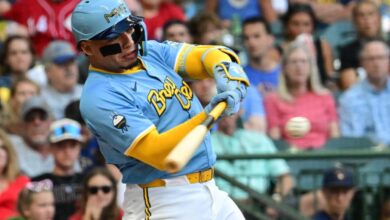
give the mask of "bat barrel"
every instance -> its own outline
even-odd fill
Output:
[[[217,104],[202,123],[196,127],[185,136],[175,147],[168,155],[165,160],[165,170],[170,173],[174,173],[179,171],[186,165],[200,145],[207,134],[208,130],[214,123],[222,113],[225,109],[227,105],[225,101]]]

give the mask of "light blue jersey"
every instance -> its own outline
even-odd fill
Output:
[[[126,151],[135,145],[136,142],[154,127],[161,133],[173,128],[200,113],[203,109],[198,99],[190,88],[174,70],[175,63],[180,59],[179,53],[184,44],[168,42],[160,43],[153,41],[148,41],[148,55],[140,58],[145,69],[135,73],[127,74],[113,74],[98,70],[90,70],[88,78],[84,86],[80,106],[81,112],[87,124],[98,140],[101,151],[108,163],[114,164],[121,170],[123,177],[123,182],[136,184],[147,183],[159,178],[168,178],[207,169],[215,164],[216,156],[212,150],[209,134],[205,139],[188,164],[179,173],[171,174],[161,171],[140,161],[125,155]],[[155,143],[155,147],[159,149],[159,143]]]

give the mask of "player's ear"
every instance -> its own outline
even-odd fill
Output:
[[[82,41],[79,46],[80,50],[88,56],[91,56],[92,55],[92,51],[91,47],[88,43],[87,41]]]

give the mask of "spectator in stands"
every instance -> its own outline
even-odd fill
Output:
[[[23,131],[21,124],[23,123],[20,117],[21,112],[21,108],[25,101],[26,101],[32,97],[39,95],[40,91],[40,87],[34,82],[27,78],[18,79],[12,84],[10,92],[10,99],[4,107],[2,114],[4,114],[3,120],[0,123],[4,127],[8,133],[22,135]]]
[[[79,198],[82,179],[82,174],[77,172],[75,168],[78,164],[78,157],[79,157],[83,139],[81,133],[81,127],[78,122],[66,118],[51,123],[49,141],[50,139],[51,150],[53,154],[55,166],[52,172],[43,174],[31,179],[34,181],[38,181],[48,179],[53,182],[53,189],[55,201],[55,206],[56,210],[62,210],[55,214],[55,220],[67,220],[76,210],[76,202]]]
[[[124,1],[131,12],[133,14],[138,15],[140,14],[142,10],[139,0],[124,0]]]
[[[266,131],[266,127],[265,114],[262,97],[258,93],[255,88],[250,86],[247,90],[247,94],[241,105],[240,114],[243,123],[243,127],[246,129],[263,133]],[[204,79],[191,82],[190,86],[199,99],[202,105],[205,106],[207,105],[216,92],[215,82],[211,79]]]
[[[290,192],[294,185],[292,177],[289,174],[289,168],[286,162],[280,159],[272,159],[270,160],[247,160],[227,161],[219,160],[216,164],[216,168],[242,182],[260,193],[265,193],[269,190],[271,180],[276,180],[276,185],[273,191],[275,199],[282,199]],[[214,150],[219,155],[240,154],[275,153],[276,149],[272,141],[265,135],[237,128],[237,124],[238,115],[225,117],[220,120],[218,124],[218,132],[212,133],[211,138]],[[230,194],[233,198],[246,201],[249,198],[247,194],[240,190],[235,188],[225,181],[217,179],[217,183],[222,189]]]
[[[12,6],[10,10],[2,15],[7,19],[13,20],[26,27],[34,43],[34,47],[39,57],[42,55],[44,48],[54,39],[61,39],[70,42],[74,47],[76,46],[70,25],[70,17],[72,12],[79,0],[26,0],[19,0]]]
[[[274,42],[274,38],[270,31],[270,27],[264,19],[260,17],[253,17],[243,21],[243,35],[244,45],[246,49],[249,60],[249,64],[243,68],[246,72],[252,87],[256,87],[261,94],[264,95],[268,92],[274,91],[278,84],[279,75],[281,71],[280,58],[280,52],[273,46]]]
[[[323,146],[328,138],[339,137],[338,123],[335,103],[330,92],[322,87],[319,81],[318,73],[315,62],[305,44],[295,42],[286,49],[282,61],[282,72],[277,92],[269,95],[265,98],[265,103],[269,137],[276,139],[284,139],[291,145],[300,149],[319,148]],[[298,116],[307,118],[311,128],[304,136],[298,137],[294,137],[285,126]]]
[[[223,22],[223,27],[228,28],[231,24],[233,16],[238,16],[241,21],[242,21],[250,17],[263,16],[268,22],[272,22],[277,19],[277,15],[275,11],[272,6],[272,0],[256,0],[240,1],[218,0],[206,0],[205,3],[205,8],[208,12],[217,14]]]
[[[266,126],[265,112],[262,95],[258,93],[258,92],[255,87],[251,86],[247,88],[247,94],[244,100],[243,100],[241,104],[241,108],[239,112],[241,119],[243,123],[243,128],[247,130],[254,131],[262,133],[266,133],[266,129],[267,125]]]
[[[18,210],[21,216],[17,218],[13,218],[9,220],[53,220],[55,211],[52,184],[50,180],[44,180],[37,182],[32,182],[28,183],[24,189],[20,192],[18,200]],[[61,210],[57,210],[57,212],[61,212]]]
[[[203,80],[192,81],[190,84],[190,85],[191,88],[196,95],[197,99],[198,98],[204,108],[208,103],[209,103],[211,99],[217,91],[216,92],[216,87],[215,83],[213,79],[205,79]]]
[[[316,38],[315,33],[317,25],[317,21],[314,13],[310,5],[306,4],[292,4],[286,13],[283,18],[283,22],[285,33],[285,38],[281,45],[284,50],[288,47],[288,45],[296,40],[301,40],[306,43],[308,47],[313,54],[316,59],[317,66],[319,71],[321,82],[325,86],[334,75],[332,49],[328,42],[323,39]]]
[[[17,216],[17,208],[16,210],[17,198],[19,193],[29,181],[29,178],[21,174],[19,168],[17,156],[7,134],[2,130],[0,128],[0,219],[6,219],[13,216]]]
[[[341,93],[347,90],[357,83],[360,79],[359,74],[357,71],[357,69],[351,68],[346,68],[348,69],[341,70],[339,73],[338,81],[339,85],[338,86],[339,90]]]
[[[373,39],[381,39],[381,15],[379,9],[376,4],[372,1],[368,0],[363,0],[358,3],[353,9],[353,20],[357,33],[357,38],[353,41],[341,47],[339,51],[341,64],[340,70],[343,72],[351,68],[357,68],[360,66],[358,54],[361,49],[362,45],[368,40]]]
[[[322,192],[324,196],[326,204],[326,207],[322,210],[316,213],[313,219],[316,220],[343,220],[348,219],[346,213],[351,204],[353,198],[355,193],[355,183],[352,171],[348,169],[344,168],[333,168],[325,171],[323,178],[323,185]]]
[[[52,110],[55,119],[60,119],[64,117],[64,110],[67,104],[74,100],[78,100],[81,96],[82,86],[78,84],[79,72],[76,60],[76,54],[71,45],[65,41],[52,41],[45,50],[43,55],[43,59],[48,80],[48,85],[42,89],[41,96],[45,99]]]
[[[88,129],[86,124],[81,114],[80,109],[80,100],[75,100],[68,104],[65,109],[65,117],[76,121],[80,124],[81,128],[81,133],[83,137],[83,146],[81,150],[81,155],[79,159],[82,170],[85,170],[94,165],[104,165],[105,161],[103,157],[100,152],[97,140],[92,134],[90,130]]]
[[[163,26],[167,21],[175,19],[178,20],[185,20],[185,15],[182,9],[178,6],[173,3],[167,1],[159,0],[152,0],[154,1],[146,0],[139,0],[142,8],[142,15],[144,18],[145,23],[147,27],[148,35],[148,40],[161,40],[163,36],[162,35],[162,30]]]
[[[190,34],[189,28],[186,22],[179,20],[171,20],[164,24],[163,29],[163,40],[167,40],[171,41],[188,43],[192,43],[192,37]]]
[[[367,75],[367,77],[342,94],[339,101],[340,105],[339,113],[340,117],[341,132],[343,136],[349,136],[360,137],[364,136],[368,137],[373,141],[379,144],[390,144],[390,91],[389,68],[389,59],[390,53],[388,45],[384,41],[378,40],[372,40],[363,45],[359,55],[361,64]]]
[[[189,21],[189,25],[191,33],[193,37],[194,43],[198,44],[209,45],[219,45],[223,44],[222,41],[222,36],[223,34],[221,22],[217,16],[215,14],[211,13],[204,12],[200,12]]]
[[[25,77],[27,76],[27,72],[34,66],[35,60],[34,62],[35,57],[33,47],[31,41],[27,37],[14,35],[6,39],[0,57],[0,67],[2,67],[0,78],[0,87],[5,87],[10,88],[14,80]]]
[[[314,11],[316,16],[320,22],[326,24],[330,24],[336,22],[345,20],[349,20],[351,18],[352,10],[357,1],[358,0],[337,0],[327,1],[307,0],[289,0],[290,4],[301,3],[310,4]]]
[[[117,184],[115,179],[108,169],[99,167],[92,170],[88,173],[84,179],[83,184],[83,189],[81,201],[81,207],[79,211],[69,218],[69,220],[99,219],[116,220],[122,220],[123,212],[118,206],[116,202],[117,194]]]
[[[21,115],[23,132],[22,136],[12,135],[11,140],[19,158],[19,164],[22,171],[30,177],[39,175],[53,170],[54,166],[54,161],[50,149],[48,140],[49,134],[49,129],[52,117],[50,109],[43,98],[34,96],[32,97],[23,104],[21,111]]]
[[[5,1],[1,1],[0,4],[0,14],[2,14],[9,10],[10,10],[11,6],[12,6],[10,0],[3,0]]]

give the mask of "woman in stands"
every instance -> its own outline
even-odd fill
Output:
[[[333,97],[330,92],[322,87],[319,81],[317,66],[305,44],[297,42],[293,42],[285,51],[282,61],[282,72],[277,90],[275,93],[268,95],[265,99],[266,114],[268,126],[268,132],[271,138],[276,139],[284,139],[291,145],[300,149],[319,148],[324,145],[328,138],[334,138],[339,136],[338,121],[335,103]]]
[[[96,219],[113,220],[118,220],[122,219],[123,211],[118,207],[117,202],[117,183],[115,179],[108,169],[99,167],[92,170],[88,173],[84,180],[83,185],[83,192],[81,200],[81,209],[68,219],[71,220],[92,220]]]
[[[334,77],[333,58],[332,51],[331,47],[329,43],[323,39],[317,38],[315,33],[317,24],[317,21],[313,10],[310,5],[306,4],[297,3],[291,5],[286,13],[283,18],[283,23],[285,34],[284,40],[281,45],[283,50],[287,48],[289,44],[296,40],[300,40],[304,41],[311,47],[311,51],[316,59],[316,63],[319,71],[321,83],[324,85],[328,85],[330,79]]]
[[[2,52],[0,56],[0,65],[3,69],[1,70],[0,77],[0,86],[10,88],[13,81],[19,78],[26,77],[28,72],[35,64],[35,55],[32,44],[29,38],[22,36],[15,35],[7,38],[4,44]]]
[[[20,172],[16,154],[7,134],[2,130],[0,128],[0,219],[6,219],[13,216],[17,215],[16,205],[19,192],[20,192],[29,181],[28,177],[24,176]]]

